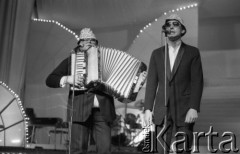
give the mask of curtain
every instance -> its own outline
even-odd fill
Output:
[[[25,71],[26,59],[26,46],[28,34],[29,24],[31,20],[31,16],[33,8],[34,0],[0,0],[0,81],[4,82],[15,92],[20,96],[23,96],[24,86]]]
[[[17,1],[9,0],[0,0],[0,80],[3,81],[8,84],[9,82],[9,76],[10,64],[12,52],[12,47],[13,43],[12,43],[14,31],[14,25],[16,17],[17,3]]]

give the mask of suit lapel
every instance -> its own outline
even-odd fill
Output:
[[[178,68],[181,61],[182,57],[184,53],[184,44],[182,41],[182,44],[180,48],[176,58],[174,64],[171,75],[170,80],[170,82],[173,78]]]
[[[168,80],[170,80],[171,76],[170,64],[169,55],[167,51],[166,59],[167,61],[166,71],[167,70],[166,72]],[[164,47],[161,53],[162,53],[162,57],[164,69],[165,69],[165,45]],[[168,48],[167,50],[168,51]]]

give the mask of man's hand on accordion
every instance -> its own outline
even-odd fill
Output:
[[[71,84],[69,85],[74,85],[75,84],[75,86],[80,86],[80,87],[84,86],[84,77],[79,75],[75,75],[75,77],[74,79],[74,76],[67,76],[66,83]],[[75,83],[74,80],[75,79]]]
[[[140,77],[142,81],[145,81],[147,77],[147,73],[148,72],[144,71],[142,72]]]

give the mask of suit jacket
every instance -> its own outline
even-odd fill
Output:
[[[94,96],[96,95],[97,99],[98,99],[100,111],[103,116],[104,116],[104,120],[107,122],[112,122],[116,117],[114,102],[114,101],[113,97],[104,93],[100,91],[93,90],[81,91],[75,91],[74,94],[74,99],[72,104],[73,91],[69,90],[68,107],[68,120],[70,120],[71,109],[73,109],[73,116],[72,114],[73,121],[78,122],[82,122],[86,121],[91,114],[92,109],[94,100]],[[60,86],[60,81],[63,76],[66,76],[71,74],[71,57],[68,57],[59,64],[47,78],[46,81],[46,85],[53,88],[59,88]]]
[[[169,58],[167,51],[167,59],[166,72],[167,76],[166,89],[166,102],[165,99],[165,48],[164,46],[153,51],[151,57],[149,67],[145,98],[145,102],[144,106],[145,110],[153,110],[154,119],[154,123],[158,125],[161,124],[163,119],[166,114],[166,111],[170,112],[170,114],[175,122],[178,126],[185,125],[184,123],[187,111],[192,108],[200,112],[200,103],[202,95],[203,87],[203,76],[201,60],[200,54],[198,49],[192,46],[186,44],[182,43],[175,61],[172,72],[170,69],[170,65]]]

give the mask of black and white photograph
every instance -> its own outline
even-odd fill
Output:
[[[0,154],[139,154],[143,153],[160,154],[183,154],[240,153],[240,24],[240,0],[234,0],[0,0]]]

